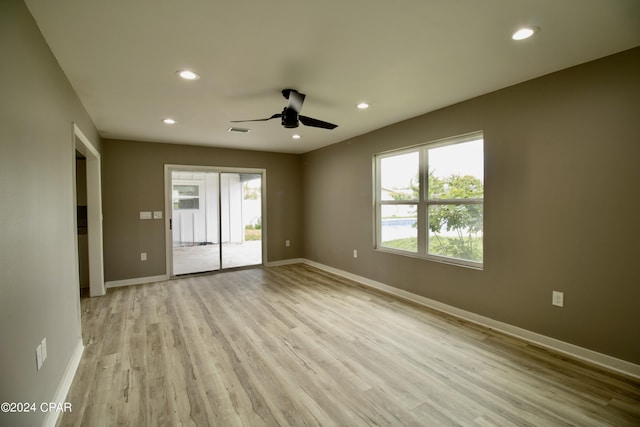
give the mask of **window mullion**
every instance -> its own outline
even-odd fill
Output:
[[[483,204],[483,199],[471,198],[465,199],[430,199],[426,200],[426,204],[457,204],[455,205],[462,204]]]
[[[420,202],[417,200],[386,200],[382,201],[378,201],[380,205],[415,205]]]
[[[427,210],[425,200],[426,202],[428,191],[428,154],[426,149],[422,149],[419,153],[419,197],[417,209],[418,253],[422,255],[427,255],[428,239],[428,234],[425,226],[427,223]]]

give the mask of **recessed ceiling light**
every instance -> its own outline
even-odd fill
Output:
[[[163,123],[171,125],[171,124],[175,124],[177,122],[173,119],[169,118],[162,119]]]
[[[199,79],[200,76],[196,73],[192,71],[188,70],[180,70],[176,72],[177,75],[182,78],[188,80],[195,80]]]
[[[295,134],[291,136],[293,137],[291,138],[295,139],[299,139],[302,137],[298,134]]]
[[[369,104],[365,102],[362,102],[358,104],[355,106],[359,109],[365,109],[369,108]]]
[[[526,39],[532,36],[539,31],[539,28],[535,27],[523,27],[514,32],[512,36],[512,39],[517,41]]]

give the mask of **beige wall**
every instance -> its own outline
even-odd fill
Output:
[[[80,338],[78,273],[75,257],[76,240],[73,167],[75,159],[72,122],[76,122],[81,130],[99,149],[100,141],[97,132],[65,76],[62,72],[22,0],[1,0],[0,5],[0,181],[0,225],[3,234],[0,240],[0,402],[48,402],[53,399]],[[0,414],[0,426],[33,426],[42,424],[45,414],[37,412],[25,414]],[[35,349],[45,336],[47,340],[48,357],[40,371],[36,370]]]
[[[306,258],[538,333],[640,364],[640,280],[637,268],[640,245],[640,48],[629,51],[553,74],[480,97],[304,155],[304,254]],[[484,131],[486,185],[484,271],[475,270],[375,251],[373,245],[372,156],[378,152],[478,130]],[[552,289],[565,292],[565,308],[551,306]],[[360,251],[357,259],[352,258],[352,249]]]
[[[164,221],[139,221],[139,211],[164,211],[164,164],[175,164],[266,169],[267,205],[267,258],[269,262],[300,257],[302,253],[302,202],[301,157],[297,155],[180,145],[116,140],[103,140],[103,192],[105,281],[114,281],[161,275],[165,274],[165,238]],[[140,261],[140,252],[148,252],[148,261]],[[285,240],[291,240],[291,247],[285,247]]]

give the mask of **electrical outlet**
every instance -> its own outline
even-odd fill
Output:
[[[147,259],[147,253],[143,252],[140,255],[141,262],[142,261],[146,261]]]
[[[285,246],[288,247],[290,247],[290,240],[286,240],[285,242]]]
[[[564,293],[559,291],[553,291],[552,294],[552,305],[560,307],[563,307],[564,303]]]
[[[46,337],[42,340],[41,344],[42,360],[43,364],[44,362],[47,358],[47,348]]]
[[[38,372],[41,368],[43,363],[42,353],[42,349],[41,345],[38,345],[37,349],[36,347],[36,358],[37,368]]]
[[[353,252],[353,257],[356,258],[358,257],[358,251],[354,249]]]

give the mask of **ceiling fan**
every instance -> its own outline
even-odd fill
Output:
[[[288,105],[283,109],[282,113],[275,114],[268,118],[248,120],[232,120],[233,123],[260,121],[266,121],[277,118],[281,118],[281,124],[286,128],[295,128],[299,126],[299,122],[306,126],[315,127],[326,129],[333,129],[337,127],[337,125],[330,123],[306,116],[300,114],[305,97],[305,95],[293,89],[285,89],[281,91],[283,95],[288,101]]]

